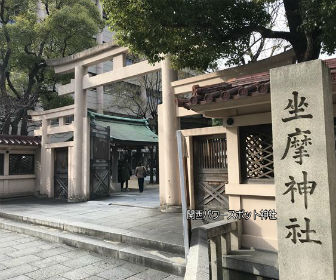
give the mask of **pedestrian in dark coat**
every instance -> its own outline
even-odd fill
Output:
[[[130,178],[130,170],[127,161],[123,161],[121,165],[120,172],[121,190],[122,192],[123,190],[124,183],[126,183],[126,186],[125,191],[128,191],[128,181]]]

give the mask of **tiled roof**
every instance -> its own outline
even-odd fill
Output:
[[[201,87],[197,85],[192,86],[192,96],[189,98],[178,98],[177,102],[179,107],[185,107],[186,109],[190,109],[194,106],[200,104],[205,104],[215,102],[220,102],[253,96],[270,94],[270,77],[269,72],[264,72],[233,79],[226,82],[213,85]],[[336,94],[336,59],[330,59],[325,61],[331,71],[332,87],[332,91]]]
[[[107,115],[99,114],[92,112],[87,112],[93,122],[98,125],[105,127],[109,127],[110,131],[110,136],[114,143],[115,142],[129,143],[132,142],[135,146],[137,142],[140,146],[145,143],[158,143],[158,136],[149,128],[148,123],[146,119],[134,119]]]
[[[40,137],[28,136],[7,135],[0,135],[0,145],[11,145],[30,146],[39,146],[41,142],[41,138]]]

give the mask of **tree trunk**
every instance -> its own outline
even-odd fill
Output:
[[[11,124],[12,129],[11,131],[11,135],[18,135],[18,126],[19,120],[15,119],[17,120],[14,120]]]
[[[156,165],[155,163],[156,171],[156,178],[155,183],[158,184],[159,184],[159,150],[158,145],[156,145],[155,154],[155,159]]]
[[[296,38],[292,43],[293,48],[297,58],[298,62],[302,62],[311,60],[318,59],[321,49],[321,42],[317,35],[315,34],[306,34],[305,36],[302,34]]]
[[[8,117],[5,121],[3,125],[2,134],[6,134],[7,135],[9,134],[10,126],[10,118]]]
[[[141,148],[137,147],[136,150],[135,155],[134,153],[135,166],[139,166],[140,162],[143,165],[145,165],[145,162],[143,158],[142,159]]]
[[[155,166],[156,170],[155,175],[155,183],[158,184],[159,184],[159,152],[158,143],[155,147]],[[157,113],[153,119],[153,123],[154,129],[156,134],[158,134],[158,116]]]
[[[21,132],[20,134],[25,136],[28,135],[27,122],[28,117],[26,113],[25,113],[22,119],[21,128]]]
[[[301,1],[295,0],[283,0],[284,5],[290,33],[288,34],[288,38],[286,38],[292,45],[297,58],[298,62],[302,62],[312,60],[318,58],[321,50],[322,43],[320,37],[320,33],[321,31],[317,28],[310,30],[304,30],[302,26],[304,17],[305,16],[300,13],[304,12],[300,9]]]
[[[27,113],[25,109],[21,109],[16,115],[14,120],[13,120],[11,124],[12,128],[12,130],[11,134],[14,135],[18,135],[18,130],[20,121],[22,121],[21,124],[21,131],[20,135],[23,135],[22,132],[23,119],[26,118],[27,118]]]
[[[154,180],[153,182],[153,174],[154,176],[153,171],[154,159],[153,150],[153,146],[149,146],[150,154],[150,184],[153,184]]]

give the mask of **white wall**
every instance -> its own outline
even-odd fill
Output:
[[[37,147],[33,147],[24,148],[20,146],[12,146],[6,147],[2,146],[4,147],[0,147],[0,153],[3,153],[5,155],[4,164],[4,175],[0,177],[0,198],[13,197],[27,195],[31,195],[35,193],[39,189],[38,182],[39,173],[38,171],[40,159],[39,150]],[[24,175],[9,175],[9,155],[14,153],[19,154],[34,154],[35,164],[34,170],[35,170],[34,174]]]

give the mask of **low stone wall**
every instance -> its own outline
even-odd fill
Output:
[[[0,198],[17,197],[22,196],[33,195],[35,192],[36,180],[36,176],[34,175],[23,175],[19,176],[14,176],[19,178],[9,178],[13,176],[5,176],[8,178],[6,179],[0,179]]]

